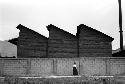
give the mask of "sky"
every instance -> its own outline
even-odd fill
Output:
[[[112,49],[114,50],[118,48],[119,48],[120,43],[119,41],[120,37],[119,30],[119,21],[118,4],[118,0],[0,0],[0,40],[6,40],[18,37],[19,35],[19,30],[15,28],[20,24],[21,24],[43,35],[47,37],[49,37],[49,33],[47,30],[46,26],[50,24],[52,24],[58,27],[75,35],[77,30],[77,26],[81,25],[79,24],[84,24],[95,29],[100,31],[114,38],[114,40],[112,43]],[[123,26],[124,46],[125,44],[125,18],[123,15]],[[122,12],[124,16],[125,14],[125,0],[122,0]]]

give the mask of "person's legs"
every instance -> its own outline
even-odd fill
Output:
[[[78,72],[76,68],[77,67],[73,67],[73,75],[78,75]]]

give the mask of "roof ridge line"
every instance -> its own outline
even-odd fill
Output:
[[[45,36],[29,28],[21,24],[19,24],[16,28],[20,30],[20,27],[22,27],[32,31],[46,38],[49,38]]]
[[[77,30],[79,30],[84,29],[81,27],[87,28],[91,30],[93,30],[101,34],[111,38],[113,40],[115,39],[110,36],[102,32],[91,27],[84,24],[79,24],[81,25],[77,26]]]
[[[74,35],[71,33],[58,27],[52,24],[48,24],[50,25],[46,26],[48,31],[50,31],[50,27],[53,27],[65,32],[75,37],[76,39],[76,35]]]

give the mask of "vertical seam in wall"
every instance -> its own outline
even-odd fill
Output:
[[[105,58],[106,68],[106,75],[110,75],[110,62],[109,58]]]
[[[55,75],[57,75],[57,59],[55,59]]]
[[[55,67],[54,64],[54,58],[53,61],[53,74],[55,74],[54,67]]]
[[[31,67],[31,59],[29,57],[27,60],[27,66],[26,71],[26,75],[28,75],[28,76],[32,74],[30,73]]]
[[[48,55],[48,40],[50,39],[47,39],[46,50],[46,57],[50,57]]]
[[[19,36],[17,40],[18,40],[17,43],[17,58],[20,57],[19,55],[19,51],[20,47],[19,49],[20,40],[19,42],[20,37],[20,33],[19,31]]]
[[[108,59],[108,65],[109,69],[108,67],[109,73],[110,76],[111,74],[111,63],[110,65],[111,61],[110,58],[106,58]]]
[[[79,58],[79,35],[77,38],[77,52]]]
[[[80,67],[80,58],[79,61],[79,76],[80,74],[80,70],[81,72]]]
[[[53,76],[53,59],[51,57],[51,72]]]
[[[105,75],[108,75],[107,68],[107,58],[105,58],[105,66],[106,70],[105,68],[106,72]]]
[[[2,58],[0,61],[2,61],[1,68],[1,70],[0,73],[1,71],[0,76],[2,76],[4,75],[4,60]]]

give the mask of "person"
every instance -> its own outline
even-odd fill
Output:
[[[103,79],[103,84],[107,84],[107,83],[106,79]]]
[[[76,67],[76,63],[74,61],[73,68],[73,75],[78,75],[78,72]]]

